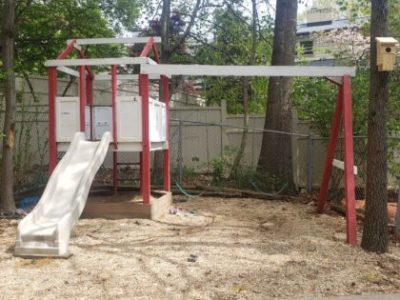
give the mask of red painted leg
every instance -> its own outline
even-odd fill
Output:
[[[164,162],[163,167],[164,175],[163,173],[164,179],[164,184],[163,186],[165,191],[171,191],[171,187],[170,170],[170,151],[171,150],[167,149],[165,150],[164,151]]]
[[[88,105],[92,106],[93,104],[93,79],[89,76],[87,76],[86,79],[86,101]]]
[[[116,109],[117,104],[116,100],[118,91],[117,90],[117,66],[113,65],[111,71],[112,69],[112,119],[113,141],[114,149],[118,149],[117,129],[117,107]]]
[[[117,92],[117,67],[116,65],[112,65],[111,69],[112,81],[112,123],[113,129],[112,127],[113,133],[113,168],[113,190],[114,194],[117,193],[118,189],[118,155],[117,151],[118,147],[117,130],[116,112],[117,108],[116,109],[117,102],[116,104]]]
[[[49,67],[48,70],[48,93],[49,125],[49,134],[48,138],[49,144],[49,174],[51,174],[56,166],[57,162],[57,154],[56,131],[56,117],[55,108],[57,92],[57,71],[56,67]]]
[[[118,163],[117,165],[118,159],[118,155],[116,151],[114,151],[113,154],[113,190],[114,194],[117,193],[118,189]]]
[[[141,93],[142,109],[142,151],[141,174],[141,187],[144,204],[150,204],[151,190],[150,165],[150,146],[149,123],[149,84],[148,75],[141,74],[139,78],[140,89]]]
[[[140,163],[139,168],[139,173],[141,177],[142,175],[142,169],[143,169],[142,167],[143,163],[142,156],[142,152],[140,152],[139,155],[139,159]],[[140,194],[143,194],[141,181],[142,179],[140,176]]]
[[[352,102],[350,78],[349,76],[344,76],[343,81],[343,102],[344,106],[343,110],[344,130],[344,163],[346,204],[346,213],[347,235],[347,242],[352,245],[357,245],[356,217],[355,204],[355,190],[354,169],[353,146],[352,110]]]
[[[329,180],[331,175],[332,169],[332,164],[335,152],[340,126],[340,122],[343,109],[342,95],[343,93],[342,87],[339,87],[339,90],[336,103],[336,107],[331,127],[331,132],[328,146],[327,151],[327,155],[325,163],[323,178],[321,186],[318,200],[317,211],[318,213],[322,213],[324,209],[326,201],[329,184]]]
[[[85,66],[80,66],[79,69],[80,80],[79,84],[80,104],[80,130],[81,132],[85,132],[85,114],[86,96],[86,92],[87,94],[86,87],[86,80],[85,76],[86,72]]]
[[[169,127],[170,129],[169,118],[170,120],[169,101],[169,96],[170,98],[169,89],[169,81],[167,77],[163,76],[162,77],[163,98],[166,108],[166,135],[167,147],[169,148],[164,150],[164,158],[163,167],[164,175],[163,173],[164,183],[164,190],[169,191],[171,190],[170,167],[170,151],[169,146],[170,132]]]
[[[93,140],[93,125],[92,127],[93,121],[93,78],[92,78],[89,76],[87,76],[86,79],[86,99],[87,103],[89,106],[89,134],[90,140]]]

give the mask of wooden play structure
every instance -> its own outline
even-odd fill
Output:
[[[140,152],[140,179],[143,204],[150,207],[154,202],[151,196],[150,167],[150,151],[164,151],[163,187],[166,193],[170,193],[170,187],[169,118],[169,79],[173,76],[231,76],[324,77],[338,87],[338,94],[322,184],[318,205],[318,212],[322,212],[324,208],[333,164],[339,164],[333,159],[340,128],[339,123],[343,119],[345,153],[343,165],[346,196],[347,222],[347,242],[353,245],[357,242],[356,232],[353,155],[352,108],[350,77],[355,75],[355,67],[278,66],[226,66],[204,65],[182,65],[160,64],[156,44],[160,39],[156,37],[135,37],[137,38],[97,39],[78,39],[69,41],[68,45],[56,60],[47,60],[49,80],[49,168],[51,173],[57,163],[57,153],[70,143],[74,133],[78,131],[86,132],[90,139],[94,138],[92,132],[93,84],[94,80],[110,80],[112,84],[112,141],[110,149],[113,153],[114,163],[113,181],[114,191],[118,189],[116,172],[118,151]],[[144,46],[139,57],[109,58],[86,58],[81,46],[104,44],[134,44],[143,42]],[[79,78],[79,97],[58,97],[57,92],[57,71],[66,73]],[[139,92],[138,96],[120,97],[117,93],[117,83],[121,80],[138,80]],[[149,80],[161,80],[162,102],[149,97]],[[118,67],[122,65],[140,65],[138,74],[119,74]],[[110,75],[96,75],[91,66],[108,66]],[[79,59],[66,59],[74,51],[78,51]],[[153,53],[153,60],[148,56]],[[85,125],[87,117],[89,122]]]

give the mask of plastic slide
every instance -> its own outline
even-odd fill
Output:
[[[68,248],[71,230],[79,218],[85,206],[91,184],[107,153],[111,139],[111,132],[104,133],[100,142],[94,142],[86,141],[84,133],[78,132],[75,135],[65,155],[58,164],[51,176],[40,200],[34,209],[18,224],[17,237],[14,255],[19,256],[46,256],[69,257],[69,253]]]

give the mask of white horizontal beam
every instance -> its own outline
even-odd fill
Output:
[[[57,70],[64,73],[68,74],[72,76],[79,77],[79,72],[73,69],[63,66],[59,66],[58,68],[57,66]]]
[[[298,66],[232,66],[204,65],[179,65],[166,64],[162,65],[143,65],[141,69],[141,73],[158,75],[165,74],[172,75],[211,76],[253,76],[296,77],[300,76],[307,77],[334,77],[347,75],[351,76],[355,76],[355,67],[334,67]]]
[[[63,59],[47,60],[44,65],[47,67],[70,66],[85,66],[108,65],[125,65],[154,64],[158,64],[150,58],[146,57],[123,57],[121,58],[106,58],[84,59]]]
[[[333,159],[332,165],[335,167],[340,168],[338,169],[344,170],[344,162],[336,159]],[[353,166],[354,168],[353,173],[354,171],[354,175],[357,175],[358,174],[358,170],[357,166]]]
[[[138,80],[139,76],[138,74],[117,74],[117,80]],[[112,79],[110,74],[98,74],[95,76],[95,80],[100,81],[109,81]],[[160,75],[149,75],[149,79],[151,80],[155,80],[160,79]]]
[[[151,37],[133,37],[129,38],[96,38],[80,39],[76,39],[76,44],[79,45],[91,45],[112,44],[144,44],[148,42],[150,38]],[[161,41],[161,37],[153,37],[155,43],[160,43]],[[68,39],[67,44],[71,42],[73,40],[69,40]]]
[[[82,49],[82,47],[76,44],[74,44],[74,48],[79,51],[83,50]]]
[[[136,80],[138,79],[138,75],[136,74],[117,74],[117,79],[120,80]],[[113,77],[109,74],[98,74],[95,76],[95,80],[98,81],[110,81],[112,78]]]

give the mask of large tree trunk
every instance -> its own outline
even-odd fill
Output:
[[[3,135],[3,147],[1,171],[1,176],[0,211],[6,211],[11,212],[16,210],[13,193],[14,181],[14,165],[13,160],[15,128],[16,101],[15,78],[13,66],[15,26],[15,4],[13,0],[4,0],[3,11],[2,38],[2,49],[3,71],[5,76],[4,81],[4,94],[6,101],[6,108]]]
[[[371,67],[370,80],[370,95],[368,123],[367,166],[367,183],[365,217],[363,235],[361,245],[365,250],[382,253],[387,251],[388,245],[388,230],[387,225],[388,221],[387,210],[387,147],[386,143],[387,129],[386,125],[387,117],[388,88],[389,76],[389,72],[379,72],[376,63],[377,51],[375,38],[379,36],[385,36],[387,33],[388,22],[387,21],[387,0],[372,0],[371,15],[371,36],[370,63]]]
[[[288,183],[290,190],[294,187],[293,179],[292,160],[291,136],[276,133],[264,132],[258,165],[258,170],[271,176],[275,176]],[[271,65],[293,65],[295,60],[296,31],[297,9],[297,0],[283,0],[277,1],[272,58]],[[265,124],[264,128],[268,130],[274,130],[290,132],[292,129],[292,102],[291,98],[293,78],[283,77],[271,77],[269,81],[268,90],[268,98]]]

